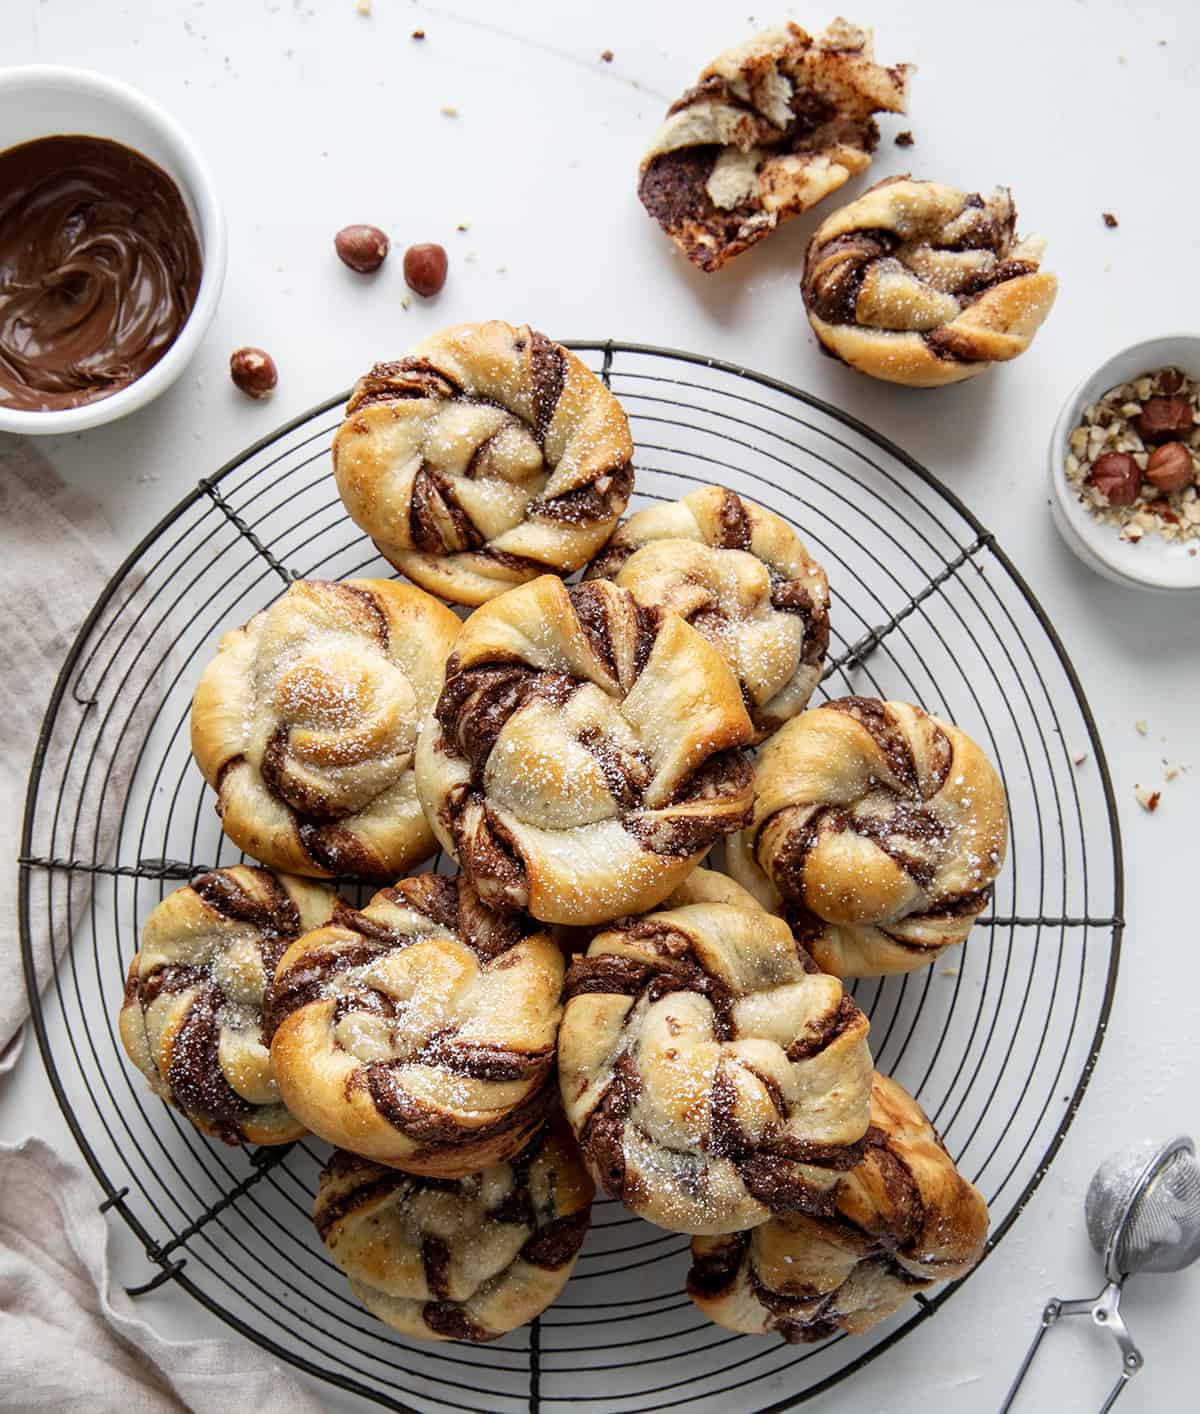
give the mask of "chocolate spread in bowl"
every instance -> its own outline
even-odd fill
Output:
[[[135,151],[109,140],[80,136],[53,136],[29,142],[0,153],[0,405],[28,412],[72,408],[102,399],[129,385],[155,365],[179,335],[196,301],[202,265],[199,243],[178,187],[165,172]]]

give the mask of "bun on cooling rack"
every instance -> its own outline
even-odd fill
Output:
[[[817,972],[782,920],[743,903],[740,888],[707,871],[697,871],[673,896],[680,906],[618,921],[601,930],[568,969],[559,1039],[559,1074],[563,1105],[593,1177],[635,1212],[662,1227],[690,1233],[727,1233],[753,1226],[779,1213],[828,1210],[837,1176],[858,1161],[866,1128],[871,1068],[866,1019],[836,979]]]
[[[241,628],[225,633],[196,690],[191,717],[192,753],[216,793],[224,832],[245,852],[273,867],[313,876],[353,875],[384,881],[435,853],[436,845],[416,797],[412,760],[418,727],[440,690],[444,662],[461,624],[453,613],[421,590],[388,580],[300,581]]]
[[[535,1318],[560,1294],[572,1271],[589,1224],[594,1188],[560,1116],[509,1161],[454,1180],[423,1178],[384,1167],[345,1151],[336,1150],[321,1176],[314,1209],[315,1226],[335,1262],[348,1277],[354,1293],[374,1315],[407,1336],[487,1342]]]
[[[760,750],[751,822],[725,846],[730,872],[766,906],[787,916],[798,939],[823,969],[844,978],[906,972],[928,965],[945,947],[964,941],[974,921],[991,899],[991,884],[1002,866],[1007,843],[1006,800],[1000,779],[980,748],[958,729],[908,704],[858,697],[833,700],[790,721]]]
[[[143,928],[140,949],[130,963],[118,1027],[125,1051],[159,1096],[177,1106],[200,1130],[229,1143],[284,1144],[306,1133],[282,1103],[262,1031],[264,993],[281,955],[296,938],[328,921],[340,903],[330,892],[306,880],[246,865],[206,872],[170,894],[152,910]]]
[[[808,209],[868,167],[879,136],[872,114],[879,111],[904,112],[910,66],[883,67],[874,62],[870,32],[838,19],[817,40],[795,24],[768,30],[720,55],[701,73],[698,83],[673,104],[641,163],[639,190],[640,201],[692,263],[711,272],[770,233],[781,221]]]
[[[355,386],[334,443],[334,475],[349,516],[373,539],[383,555],[418,584],[459,604],[476,605],[548,571],[565,575],[583,566],[610,535],[627,503],[633,483],[632,444],[625,414],[615,397],[571,352],[531,328],[494,321],[451,327],[424,340],[400,361],[378,364]]]
[[[824,349],[858,370],[887,381],[929,388],[977,376],[994,362],[1012,359],[1025,351],[1054,304],[1057,278],[1040,267],[1045,242],[1039,236],[1018,241],[1015,234],[1016,211],[1009,190],[999,187],[987,198],[933,182],[900,177],[884,180],[828,218],[809,240],[802,289],[810,323]]]
[[[295,942],[282,957],[266,1001],[266,1030],[281,1094],[292,1112],[320,1137],[378,1162],[440,1178],[458,1178],[507,1159],[522,1147],[542,1122],[549,1102],[564,962],[557,944],[527,917],[492,913],[466,879],[428,874],[404,879],[377,894],[361,912],[344,907],[330,923]]]
[[[746,821],[752,790],[752,770],[740,750],[752,733],[735,678],[715,648],[675,614],[641,607],[630,593],[602,580],[567,587],[559,578],[547,575],[491,601],[470,616],[447,666],[445,687],[417,748],[419,797],[444,849],[453,853],[483,898],[495,907],[524,908],[547,923],[596,923],[653,906],[683,880],[716,840]]]
[[[586,578],[606,578],[629,590],[642,606],[663,608],[678,614],[718,648],[735,673],[759,742],[805,707],[820,678],[829,639],[829,593],[826,575],[785,520],[723,487],[707,485],[672,503],[661,503],[640,511],[623,524],[589,567]]]
[[[693,1238],[688,1294],[705,1315],[727,1329],[750,1334],[777,1333],[790,1342],[818,1341],[839,1331],[863,1332],[901,1308],[917,1290],[964,1275],[980,1259],[987,1239],[988,1213],[982,1194],[959,1173],[919,1105],[895,1082],[876,1073],[871,1091],[871,1121],[862,1162],[838,1181],[833,1212],[827,1216],[789,1215],[743,1233]]]

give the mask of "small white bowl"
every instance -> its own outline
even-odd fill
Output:
[[[0,407],[0,430],[29,435],[65,434],[107,423],[149,403],[175,381],[197,349],[215,313],[225,273],[226,236],[223,216],[208,169],[188,138],[169,115],[156,104],[128,85],[89,70],[39,65],[0,70],[0,150],[42,137],[57,135],[85,135],[113,140],[138,151],[166,171],[178,186],[196,230],[202,257],[202,274],[195,306],[175,341],[156,364],[134,382],[108,397],[76,408],[38,412]]]
[[[1099,523],[1081,503],[1066,477],[1064,466],[1070,434],[1078,424],[1083,409],[1113,387],[1163,367],[1176,367],[1193,378],[1200,378],[1200,336],[1179,334],[1159,337],[1130,346],[1109,359],[1079,385],[1064,404],[1050,439],[1049,464],[1052,515],[1062,538],[1085,564],[1110,580],[1126,586],[1163,593],[1200,592],[1200,539],[1174,543],[1149,533],[1136,543],[1120,540],[1118,527]]]

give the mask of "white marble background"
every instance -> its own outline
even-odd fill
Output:
[[[1129,926],[1113,1021],[1087,1099],[1045,1183],[982,1272],[939,1314],[853,1380],[809,1406],[815,1411],[995,1410],[1048,1294],[1082,1295],[1101,1284],[1082,1226],[1082,1195],[1097,1160],[1128,1138],[1200,1130],[1195,876],[1200,832],[1200,623],[1195,606],[1120,591],[1083,569],[1058,542],[1046,508],[1046,439],[1062,399],[1102,356],[1137,337],[1200,328],[1195,256],[1200,207],[1195,140],[1200,11],[1181,4],[879,1],[851,18],[873,23],[882,60],[918,62],[910,118],[888,121],[873,176],[906,170],[971,187],[1012,184],[1026,229],[1043,231],[1063,285],[1057,307],[1029,356],[970,385],[925,395],[871,383],[819,356],[804,321],[796,281],[810,221],[799,220],[717,278],[692,272],[646,219],[633,194],[638,155],[664,106],[718,50],[782,15],[819,28],[834,10],[714,3],[418,3],[377,0],[368,19],[348,0],[137,0],[2,0],[3,61],[89,65],[133,82],[173,110],[207,155],[226,203],[232,250],[222,309],[194,366],[155,406],[125,422],[48,445],[55,464],[102,502],[120,538],[130,545],[198,479],[273,426],[349,383],[364,366],[448,321],[496,316],[534,323],[560,337],[617,337],[704,351],[794,382],[875,425],[940,474],[996,533],[1041,598],[1079,668],[1109,752],[1125,833]],[[1125,1304],[1148,1365],[1120,1406],[1127,1413],[1200,1405],[1200,1267],[1182,1276],[1131,1281]],[[365,282],[333,258],[333,232],[353,220],[382,224],[397,244],[438,240],[450,251],[450,279],[441,297],[405,309],[399,259]],[[1082,1323],[1047,1342],[1021,1409],[1097,1409],[1116,1365],[1108,1340]],[[0,1093],[0,1134],[41,1133],[71,1151],[33,1046]],[[245,342],[266,346],[279,362],[281,384],[269,405],[252,404],[229,386],[228,353]],[[142,1310],[162,1332],[183,1338],[221,1329],[182,1293],[167,1288],[145,1299]],[[1154,817],[1138,809],[1133,784],[1160,779],[1164,755],[1192,768],[1167,786]],[[133,1282],[145,1274],[140,1250],[117,1230],[117,1270]],[[889,138],[911,125],[917,146],[902,153]],[[351,1399],[326,1393],[331,1408],[361,1408]]]

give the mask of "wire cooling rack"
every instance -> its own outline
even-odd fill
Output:
[[[309,1139],[281,1149],[237,1150],[209,1141],[155,1098],[121,1053],[116,1024],[125,971],[149,909],[182,879],[240,857],[224,837],[187,743],[190,694],[220,635],[274,600],[293,578],[391,574],[342,511],[329,472],[329,444],[340,419],[339,396],[286,425],[203,482],[138,546],[107,587],[72,648],[52,696],[33,765],[22,837],[20,933],[37,1037],[55,1094],[105,1196],[144,1244],[150,1273],[138,1293],[172,1280],[239,1331],[307,1371],[395,1410],[632,1414],[685,1408],[736,1414],[787,1409],[849,1375],[932,1315],[963,1283],[936,1290],[867,1335],[808,1347],[733,1335],[705,1321],[683,1294],[688,1239],[651,1227],[602,1199],[572,1282],[541,1319],[489,1346],[409,1343],[365,1314],[325,1254],[308,1217],[326,1146]],[[834,597],[831,660],[819,694],[859,693],[911,700],[965,728],[999,765],[1008,793],[1012,847],[990,911],[963,946],[916,975],[857,983],[877,1065],[914,1092],[993,1211],[992,1246],[1004,1236],[1048,1167],[1084,1093],[1113,998],[1122,926],[1122,868],[1116,811],[1101,744],[1076,675],[1045,613],[990,534],[931,474],[872,430],[793,388],[711,359],[611,342],[573,344],[625,404],[637,446],[635,507],[717,481],[785,516],[827,568]],[[64,951],[38,971],[32,937],[51,931]]]

